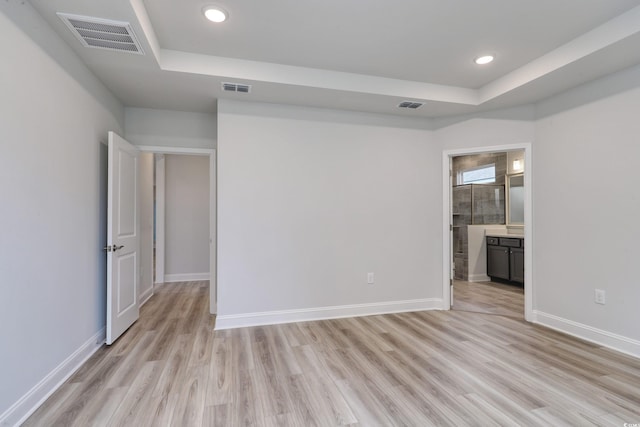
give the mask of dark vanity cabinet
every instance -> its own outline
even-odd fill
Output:
[[[497,278],[505,280],[509,280],[510,276],[509,267],[510,262],[509,257],[509,248],[505,247],[499,245],[499,237],[486,237],[487,245],[487,275],[493,279]]]
[[[492,280],[498,279],[524,284],[524,239],[520,238],[486,236],[487,258],[487,274]]]
[[[510,280],[519,283],[524,284],[524,250],[523,246],[518,248],[510,248]],[[522,245],[523,244],[524,240],[521,240]]]

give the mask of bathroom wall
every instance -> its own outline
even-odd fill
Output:
[[[468,253],[467,276],[466,280],[470,282],[480,282],[489,281],[490,277],[487,274],[486,241],[485,236],[493,232],[506,233],[507,229],[505,225],[495,225],[469,225],[467,228]]]
[[[505,176],[507,172],[507,152],[487,153],[456,157],[452,159],[452,182],[454,187],[452,193],[453,235],[452,244],[453,248],[454,278],[460,280],[470,280],[469,244],[469,234],[468,225],[473,224],[479,225],[484,224],[504,224],[505,218],[505,194],[504,190]],[[496,180],[495,185],[462,185],[461,175],[463,171],[473,169],[494,164]]]
[[[462,182],[458,182],[458,174],[462,171],[488,165],[495,164],[496,170],[496,184],[504,185],[505,181],[504,178],[507,172],[507,153],[501,152],[503,153],[486,153],[475,155],[461,156],[453,158],[452,162],[453,182],[454,186],[463,184]]]
[[[506,152],[507,156],[507,174],[512,175],[510,174],[515,174],[524,172],[524,150],[518,150],[514,151]]]

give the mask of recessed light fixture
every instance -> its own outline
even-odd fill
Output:
[[[225,10],[217,6],[206,6],[203,10],[205,17],[209,20],[215,23],[220,23],[226,21],[228,14]]]
[[[489,63],[493,61],[494,60],[494,56],[492,55],[483,55],[485,56],[481,56],[474,59],[474,62],[479,65],[484,65]]]

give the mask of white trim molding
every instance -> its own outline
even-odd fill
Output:
[[[164,283],[184,282],[191,281],[197,281],[210,280],[210,273],[196,273],[174,274],[166,274],[165,272],[164,279]]]
[[[219,330],[246,327],[309,321],[385,314],[431,310],[440,310],[444,307],[442,299],[420,299],[401,301],[336,306],[263,312],[247,313],[228,315],[219,315],[216,319],[215,330]]]
[[[533,311],[533,322],[538,324],[572,336],[615,350],[640,359],[640,341],[586,325],[577,322],[539,311]]]
[[[155,223],[154,227],[155,239],[155,281],[158,283],[164,283],[165,279],[165,189],[165,155],[160,155],[155,157],[155,176],[154,180],[155,186]]]
[[[154,286],[152,283],[152,286],[147,290],[139,296],[138,300],[139,304],[139,307],[142,307],[154,294]]]
[[[0,426],[17,426],[21,424],[39,407],[75,372],[104,344],[106,336],[105,328],[103,328],[93,336],[65,360],[48,374],[37,384],[0,416]]]
[[[210,314],[217,314],[217,226],[217,154],[214,149],[213,152],[209,157],[209,176],[210,194],[209,199],[210,219],[210,241],[209,250],[210,282],[209,286],[210,302]]]
[[[211,155],[214,153],[214,149],[196,148],[174,147],[157,146],[135,145],[142,152],[150,152],[158,154],[168,154],[191,155]]]

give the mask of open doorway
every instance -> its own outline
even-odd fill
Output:
[[[151,159],[152,180],[141,193],[148,192],[151,199],[151,207],[148,214],[140,213],[151,222],[146,232],[141,228],[142,245],[147,247],[150,261],[142,273],[142,277],[152,277],[148,280],[150,288],[149,298],[153,293],[153,289],[165,283],[193,281],[208,281],[210,313],[215,314],[217,309],[216,264],[215,240],[216,228],[216,186],[215,151],[211,149],[190,149],[141,146],[141,158]]]
[[[530,193],[530,144],[522,144],[513,146],[489,147],[484,149],[454,150],[443,153],[446,187],[443,192],[445,212],[444,269],[446,281],[443,291],[446,309],[472,311],[530,319],[532,309],[531,298],[531,259],[532,243],[530,237],[531,200]]]
[[[174,154],[155,154],[156,169],[155,196],[156,201],[155,205],[156,219],[154,228],[156,259],[156,284],[192,281],[210,280],[209,253],[210,249],[209,216],[209,162],[206,156]]]
[[[507,188],[511,178],[524,173],[523,150],[516,151],[483,153],[455,156],[451,158],[452,183],[451,194],[452,254],[453,288],[451,309],[509,316],[524,319],[524,263],[510,262],[514,251],[524,251],[523,220],[515,224],[507,218],[508,198]],[[515,197],[508,200],[514,203],[523,199]],[[522,202],[515,210],[522,213]],[[513,246],[497,246],[502,242]]]

